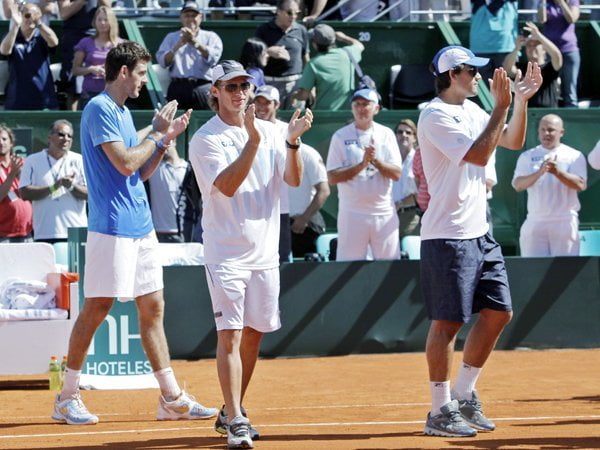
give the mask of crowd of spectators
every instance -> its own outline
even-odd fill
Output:
[[[399,221],[399,237],[419,233],[420,216],[427,207],[428,195],[414,123],[406,118],[396,126],[394,140],[372,119],[383,106],[380,93],[368,89],[359,91],[354,67],[367,50],[361,41],[315,19],[333,7],[337,1],[272,0],[275,11],[272,19],[257,26],[254,36],[241,43],[239,59],[252,78],[257,117],[277,123],[277,110],[308,106],[320,110],[345,110],[353,112],[355,121],[333,136],[328,157],[329,183],[339,185],[340,217],[367,213],[347,208],[357,202],[347,200],[366,193],[360,186],[353,190],[346,187],[373,179],[378,173],[382,173],[381,194],[394,205]],[[8,58],[9,77],[4,104],[5,110],[39,110],[60,108],[56,88],[68,99],[63,109],[80,109],[104,88],[104,61],[109,50],[121,41],[116,14],[106,0],[60,0],[56,2],[23,3],[3,0],[3,13],[11,22],[0,44],[0,53]],[[474,53],[491,58],[489,66],[480,69],[484,80],[491,77],[494,69],[503,66],[512,78],[525,70],[528,62],[536,62],[542,69],[544,83],[529,105],[538,107],[577,106],[577,79],[581,60],[574,25],[579,17],[579,0],[540,0],[536,22],[530,21],[519,31],[516,0],[472,1],[470,40]],[[29,240],[66,240],[66,226],[85,226],[85,178],[76,155],[70,151],[74,129],[68,121],[55,121],[48,135],[48,147],[24,161],[13,155],[14,136],[9,128],[0,126],[1,210],[0,238],[14,241]],[[203,9],[196,1],[186,0],[180,11],[181,28],[165,35],[155,55],[156,61],[169,72],[170,83],[165,97],[178,101],[180,109],[209,109],[208,95],[214,67],[221,59],[224,44],[217,33],[202,29]],[[152,211],[159,240],[166,242],[201,241],[201,199],[192,193],[193,174],[173,145],[147,186],[151,202],[157,205]],[[329,194],[329,185],[324,178],[325,167],[316,150],[303,144],[302,156],[310,174],[300,192],[282,192],[283,205],[289,197],[298,203],[282,209],[282,236],[290,234],[292,243],[281,248],[281,261],[287,261],[290,245],[296,258],[315,251],[315,239],[326,230],[319,210]],[[331,19],[372,20],[384,7],[373,1],[351,0],[327,17]],[[355,216],[337,228],[352,237],[339,242],[343,260],[349,242],[356,247],[358,240],[348,223],[358,223]],[[61,77],[55,88],[50,66],[51,56],[60,44],[62,59]],[[385,150],[390,166],[378,155],[384,149],[366,141],[365,134],[373,138],[374,129],[392,146]],[[48,22],[59,17],[64,22],[60,41]],[[374,241],[368,243],[370,257],[395,257],[389,252],[373,251]],[[355,166],[357,173],[347,179],[337,172]],[[365,158],[346,160],[354,147]],[[80,91],[75,87],[75,77],[84,77]],[[375,204],[371,199],[363,203],[371,209]],[[60,220],[50,218],[63,215]]]

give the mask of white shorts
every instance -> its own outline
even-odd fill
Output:
[[[163,289],[163,271],[157,253],[157,246],[158,242],[154,230],[143,238],[131,238],[108,235],[95,232],[88,232],[86,247],[86,253],[84,287],[84,297],[89,298],[104,297],[117,298],[121,301],[127,301]]]
[[[387,215],[373,215],[342,211],[338,211],[338,243],[336,261],[368,260],[369,246],[374,260],[394,260],[400,258],[399,232],[399,220],[395,210]]]
[[[241,269],[223,265],[206,265],[205,267],[215,320],[217,330],[238,329],[249,327],[263,333],[275,331],[281,327],[279,305],[280,280],[278,267],[264,270],[257,270]]]

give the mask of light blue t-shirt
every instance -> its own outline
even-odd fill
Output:
[[[89,206],[88,231],[123,237],[138,238],[145,236],[153,230],[152,220],[147,195],[138,171],[128,177],[121,174],[113,165],[101,147],[101,143],[121,141],[127,149],[138,145],[137,133],[128,107],[119,107],[105,91],[90,100],[84,109],[81,120],[81,144],[85,174],[88,184],[88,202]]]

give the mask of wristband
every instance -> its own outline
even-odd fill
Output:
[[[53,194],[56,190],[57,189],[53,186],[55,185],[50,185],[48,186],[50,194]]]
[[[162,153],[165,153],[168,146],[166,143],[166,137],[164,137],[158,142],[157,146],[158,150]]]
[[[297,150],[300,148],[301,142],[300,138],[297,139],[298,144],[292,144],[286,140],[285,143],[286,143],[286,147],[293,150]]]
[[[155,144],[155,148],[157,148],[158,149],[160,145],[159,141],[158,141],[153,137],[150,135],[149,135],[145,137],[146,140],[150,140],[151,141]]]

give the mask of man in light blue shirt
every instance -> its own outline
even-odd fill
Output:
[[[167,100],[177,100],[181,109],[208,109],[208,93],[211,85],[212,67],[216,65],[221,57],[223,49],[222,41],[216,33],[200,29],[203,15],[197,3],[192,0],[185,2],[181,10],[180,19],[183,27],[179,30],[166,35],[156,54],[156,58],[161,67],[168,69],[171,79],[167,93]]]
[[[142,88],[147,82],[147,64],[152,56],[136,42],[124,42],[111,49],[106,58],[106,89],[86,105],[81,118],[81,142],[89,199],[89,216],[84,285],[85,303],[72,330],[63,389],[56,397],[52,419],[72,425],[86,425],[98,423],[98,417],[90,413],[84,405],[79,394],[79,382],[87,351],[97,329],[106,317],[114,302],[114,298],[135,300],[138,312],[141,341],[161,391],[157,420],[205,419],[215,416],[219,410],[203,407],[180,389],[170,365],[169,352],[163,326],[164,299],[163,294],[162,267],[157,255],[157,240],[143,183],[157,168],[169,143],[186,129],[191,115],[191,109],[175,120],[177,101],[170,102],[155,114],[151,125],[137,134],[131,114],[124,102],[129,98],[137,98]]]

